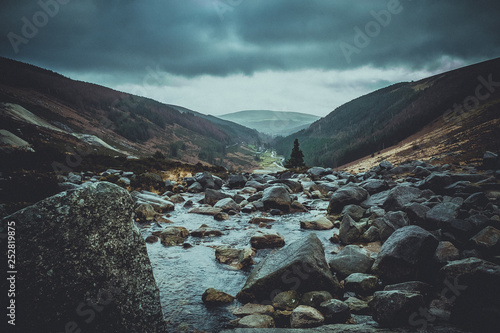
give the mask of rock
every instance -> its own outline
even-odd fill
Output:
[[[408,186],[397,186],[390,190],[387,198],[383,204],[383,208],[387,211],[398,211],[402,210],[404,206],[408,204],[413,200],[417,198],[421,195],[422,191],[420,189]]]
[[[409,221],[406,214],[403,212],[398,211],[396,212],[388,212],[383,218],[379,218],[375,220],[375,224],[379,230],[380,238],[381,241],[384,242],[397,230],[401,228],[409,225]]]
[[[230,217],[228,213],[222,212],[220,212],[214,215],[214,219],[218,221],[224,221],[229,219]]]
[[[252,180],[248,181],[244,185],[246,189],[246,187],[250,187],[256,189],[257,191],[261,191],[265,189],[267,186],[259,182]]]
[[[146,203],[151,205],[157,212],[162,213],[168,212],[174,210],[175,206],[172,202],[168,201],[153,193],[142,193],[134,192],[133,197],[137,200],[137,204]]]
[[[269,212],[270,215],[274,216],[278,216],[282,214],[282,212],[278,209],[271,209]]]
[[[129,178],[125,177],[122,177],[118,179],[117,183],[122,183],[126,186],[129,186],[131,184],[131,180]]]
[[[232,248],[225,246],[218,246],[215,250],[215,256],[218,261],[224,264],[226,264],[236,269],[242,269],[250,266],[254,263],[252,258],[255,253],[253,252],[251,248],[237,249]]]
[[[399,284],[388,285],[384,287],[384,291],[398,290],[401,291],[413,293],[417,293],[421,294],[424,298],[424,300],[428,300],[432,295],[432,290],[433,286],[423,282],[419,281],[407,281],[409,282],[397,283]]]
[[[325,324],[332,324],[345,323],[351,318],[351,314],[349,306],[345,303],[337,299],[330,299],[320,304],[320,308],[319,309],[323,315],[325,319]]]
[[[299,295],[297,291],[295,290],[291,290],[287,291],[281,292],[274,297],[272,301],[272,305],[275,309],[282,310],[288,310],[290,311],[296,308],[299,304]]]
[[[188,213],[205,215],[214,216],[222,212],[220,208],[208,207],[197,207],[199,208],[195,208],[188,211]]]
[[[325,319],[321,312],[310,306],[301,305],[294,309],[291,315],[291,328],[308,328],[320,326],[324,323]]]
[[[149,236],[145,239],[146,243],[152,244],[157,242],[158,241],[158,237],[156,236],[152,235],[150,236]]]
[[[354,273],[345,278],[344,285],[345,290],[354,292],[354,293],[365,296],[370,295],[377,289],[378,279],[377,277],[372,275],[360,273]]]
[[[317,290],[324,290],[335,294],[340,286],[337,279],[332,276],[325,259],[324,250],[321,242],[313,232],[308,235],[292,243],[276,252],[272,252],[263,259],[260,264],[255,267],[249,276],[244,286],[237,296],[240,301],[249,301],[255,299],[270,302],[278,292],[289,290],[296,290],[299,292],[305,292]]]
[[[348,214],[353,220],[357,222],[363,217],[365,213],[365,209],[360,206],[351,204],[344,207],[344,209],[342,211],[342,215]]]
[[[379,165],[381,169],[389,170],[393,168],[394,166],[389,161],[383,160],[385,161],[382,161]]]
[[[315,217],[314,219],[300,222],[300,226],[302,229],[323,230],[328,230],[333,228],[334,226],[332,222],[330,220],[323,216],[318,216],[320,217]]]
[[[427,231],[417,226],[407,226],[395,231],[387,240],[383,245],[372,268],[385,283],[394,283],[412,280],[428,279],[432,276],[433,268],[428,262],[431,262],[438,244],[438,240],[431,234]]]
[[[216,204],[218,201],[229,197],[230,196],[220,191],[211,189],[207,189],[206,188],[205,193],[204,203],[212,206]]]
[[[439,226],[442,223],[446,223],[457,218],[460,206],[452,202],[444,202],[436,205],[429,210],[426,214],[426,219],[431,222]]]
[[[434,256],[434,259],[438,264],[443,265],[447,264],[450,261],[452,261],[460,259],[460,253],[459,251],[451,242],[447,241],[441,241],[439,243]]]
[[[380,179],[368,179],[359,184],[361,185],[360,186],[366,190],[367,190],[370,195],[384,191],[388,189],[388,185],[387,181]]]
[[[356,223],[347,213],[343,218],[340,226],[339,233],[339,237],[342,243],[347,244],[355,243],[359,241],[361,236],[364,231],[363,228],[364,224]]]
[[[220,211],[227,212],[228,212],[232,210],[236,211],[240,211],[240,206],[231,198],[226,198],[218,201],[214,206],[214,208],[218,208],[222,210]]]
[[[186,201],[182,195],[180,194],[176,194],[170,197],[170,201],[175,204],[178,203],[176,204],[182,203]]]
[[[230,175],[228,181],[228,187],[232,189],[237,188],[241,188],[245,187],[247,180],[243,175],[239,174],[234,174],[236,175]]]
[[[105,309],[105,316],[96,316],[92,323],[92,330],[98,332],[114,332],[141,331],[164,332],[165,324],[161,309],[159,289],[156,285],[144,240],[132,220],[134,202],[127,191],[116,185],[106,182],[88,183],[71,192],[62,192],[15,213],[0,221],[3,230],[15,223],[16,241],[20,246],[16,246],[16,288],[15,292],[16,310],[16,332],[60,332],[66,323],[74,322],[76,309],[80,304],[89,310],[87,300],[93,299],[93,307]],[[1,248],[7,249],[7,237],[0,239]],[[122,316],[125,312],[135,316]]]
[[[391,191],[387,190],[372,195],[366,200],[361,203],[360,206],[361,206],[368,209],[370,208],[374,208],[381,207],[386,200],[390,192]]]
[[[193,183],[193,184],[188,187],[188,192],[193,193],[199,193],[203,191],[203,187],[200,183],[196,182]]]
[[[189,234],[189,233],[187,229],[183,227],[171,226],[169,226],[162,230],[160,234],[161,243],[166,246],[173,246],[178,245],[184,243],[186,237],[187,238]]]
[[[291,209],[296,212],[305,212],[309,211],[304,207],[304,205],[299,202],[295,200],[296,201],[293,201],[291,205]]]
[[[445,173],[432,173],[423,180],[419,185],[419,189],[429,189],[436,193],[445,193],[445,188],[453,183],[453,179],[449,174]]]
[[[223,235],[222,231],[219,230],[214,228],[210,228],[208,225],[202,224],[199,228],[195,230],[190,233],[192,237],[201,237],[199,238],[206,237],[212,237],[221,236]]]
[[[275,180],[270,182],[271,185],[280,184],[284,185],[291,190],[292,193],[299,193],[303,191],[303,187],[301,183],[297,181],[289,179],[278,179],[280,180]]]
[[[466,209],[475,208],[485,208],[488,203],[489,203],[489,199],[488,198],[484,192],[477,192],[470,195],[470,196],[465,199],[463,204]]]
[[[369,272],[371,268],[374,261],[370,256],[367,251],[361,248],[356,245],[348,245],[330,260],[329,264],[331,268],[332,272],[336,273],[339,279],[341,280],[354,273],[365,273]]]
[[[367,302],[366,302],[355,297],[348,297],[350,298],[346,299],[344,303],[348,305],[349,308],[351,313],[361,315],[367,315],[371,314],[371,309]]]
[[[468,240],[473,235],[473,231],[474,227],[470,222],[464,220],[456,219],[451,220],[441,221],[438,226],[444,231],[452,233],[458,240],[463,241]]]
[[[372,225],[362,234],[360,240],[363,242],[370,243],[375,242],[380,240],[380,232],[377,226]]]
[[[194,178],[195,178],[196,183],[197,182],[201,185],[202,189],[202,191],[205,189],[216,189],[216,186],[215,181],[212,175],[208,172],[204,171],[204,172],[197,173]],[[220,189],[220,187],[217,188]]]
[[[134,213],[135,212],[137,218],[142,221],[153,221],[158,213],[156,212],[150,204],[146,203],[141,203],[136,206]]]
[[[498,163],[499,159],[498,158],[498,154],[496,154],[490,151],[486,151],[483,156],[483,168],[487,169],[494,170],[498,169]]]
[[[249,222],[249,223],[253,224],[268,223],[277,221],[275,219],[260,217],[253,217]]]
[[[214,305],[219,305],[227,303],[231,303],[236,299],[232,296],[228,294],[213,288],[209,288],[203,293],[202,297],[202,301],[207,304]]]
[[[488,254],[496,254],[500,253],[500,230],[497,229],[491,226],[488,226],[471,238],[471,242],[479,249],[483,251]]]
[[[259,304],[248,303],[243,306],[234,310],[233,314],[240,317],[257,314],[268,315],[272,316],[275,310],[274,310],[273,306],[260,304]]]
[[[417,225],[427,230],[435,230],[437,226],[432,223],[428,223],[426,219],[426,214],[430,209],[429,207],[419,203],[411,203],[403,207],[403,211],[406,213],[409,220],[409,223],[413,225]]]
[[[311,176],[312,176],[313,180],[315,178],[319,178],[322,176],[326,175],[332,172],[328,172],[330,171],[326,169],[321,167],[313,167],[308,170],[307,169],[307,174]]]
[[[306,293],[302,295],[301,299],[300,304],[310,306],[319,309],[320,305],[320,304],[333,298],[331,294],[327,291],[312,291]]]
[[[274,328],[275,326],[274,319],[271,317],[267,315],[256,314],[252,314],[244,317],[238,321],[238,327],[243,328]]]
[[[368,198],[368,192],[363,188],[353,184],[350,184],[339,189],[332,195],[328,209],[328,214],[334,214],[339,213],[343,210],[344,206],[351,204],[358,204],[364,201]]]
[[[263,233],[259,231],[255,236],[251,237],[250,242],[252,247],[256,249],[272,248],[283,247],[285,243],[284,237],[277,233]]]
[[[275,186],[264,189],[262,201],[265,209],[269,210],[270,209],[278,209],[285,212],[289,212],[292,201],[289,193],[284,187],[280,186]]]
[[[391,327],[404,326],[408,324],[410,316],[414,313],[418,313],[419,308],[424,307],[423,297],[419,294],[396,290],[390,291],[378,291],[374,293],[374,297],[370,305],[372,309],[373,319],[379,323],[382,327]]]

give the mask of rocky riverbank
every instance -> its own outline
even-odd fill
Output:
[[[366,172],[355,174],[314,167],[302,174],[287,172],[266,175],[236,174],[223,179],[205,172],[173,181],[163,181],[164,192],[134,191],[122,196],[132,202],[122,220],[133,219],[141,234],[146,243],[168,331],[217,331],[234,328],[236,332],[265,328],[296,328],[335,331],[379,332],[396,331],[495,331],[500,322],[500,194],[498,156],[487,153],[483,167],[449,165],[437,166],[419,160],[396,166],[384,162]],[[103,176],[116,179],[123,188],[137,176],[120,170],[109,170],[104,174],[71,174],[62,185],[67,191],[43,202],[49,211],[54,198],[72,196],[100,183]],[[77,235],[87,241],[80,244],[81,250],[103,247],[93,241],[98,236],[82,229]],[[33,223],[29,228],[36,234],[53,236],[52,224]],[[55,244],[50,251],[62,251],[61,260],[80,250],[63,244]],[[51,207],[74,212],[77,207],[87,207],[87,198],[82,201],[65,201],[64,207]],[[94,212],[87,216],[88,225],[94,225],[104,217],[100,212]],[[113,245],[117,240],[114,227],[101,231]],[[100,255],[111,263],[116,261],[116,252],[110,250]],[[27,242],[29,251],[37,250],[37,242]],[[101,280],[111,279],[115,271],[111,269]],[[87,272],[90,282],[97,273],[92,269]],[[2,225],[21,213],[17,213],[2,220]],[[143,315],[153,319],[155,310]],[[59,215],[54,213],[48,219],[57,220]],[[101,185],[115,192],[113,185]],[[134,291],[135,298],[142,292]],[[49,277],[49,270],[42,274]]]

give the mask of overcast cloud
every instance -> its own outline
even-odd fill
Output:
[[[317,0],[81,0],[49,0],[33,1],[3,0],[0,6],[0,55],[54,70],[72,78],[100,84],[211,114],[221,114],[247,109],[266,109],[305,112],[323,116],[342,104],[361,95],[396,82],[414,80],[455,68],[500,56],[500,0],[361,0],[357,1]]]

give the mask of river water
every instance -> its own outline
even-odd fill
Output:
[[[189,214],[182,204],[176,204],[175,211],[171,212],[169,218],[174,224],[161,223],[161,227],[154,223],[149,227],[141,227],[142,236],[146,237],[155,231],[161,230],[167,226],[182,226],[192,231],[204,224],[222,231],[224,235],[219,237],[197,238],[189,236],[185,241],[194,246],[186,249],[181,246],[166,247],[159,242],[147,245],[148,252],[156,281],[160,291],[162,308],[171,332],[190,332],[197,331],[217,332],[223,329],[231,319],[235,319],[232,310],[241,305],[238,301],[226,306],[208,308],[202,301],[202,295],[207,288],[214,288],[235,296],[242,288],[252,267],[247,271],[231,269],[228,265],[220,264],[215,258],[215,246],[225,245],[237,248],[249,247],[251,237],[260,230],[268,231],[248,222],[252,217],[263,216],[261,212],[231,216],[229,220],[220,222],[211,217],[197,214]],[[304,236],[311,232],[315,232],[324,245],[327,256],[337,246],[328,241],[335,231],[312,231],[300,229],[300,221],[319,215],[325,215],[328,201],[315,201],[315,209],[305,213],[297,213],[273,217],[277,222],[271,222],[271,231],[276,231],[285,237],[286,245]],[[254,259],[255,265],[272,251],[277,250],[258,250]],[[204,194],[185,194],[185,199],[196,203],[203,198]],[[310,203],[305,197],[299,197],[299,201]],[[235,191],[224,191],[233,195]]]

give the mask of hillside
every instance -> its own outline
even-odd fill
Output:
[[[309,114],[294,112],[275,111],[263,110],[247,110],[218,116],[218,118],[240,124],[246,127],[255,129],[259,132],[274,136],[285,136],[303,129],[307,127],[312,123],[321,117]]]
[[[288,156],[295,138],[299,139],[307,164],[334,167],[340,166],[368,155],[375,155],[382,150],[397,144],[413,135],[411,142],[412,150],[431,153],[430,149],[441,147],[449,153],[455,152],[470,161],[481,157],[485,150],[499,151],[500,145],[499,131],[500,105],[500,90],[498,81],[500,77],[500,59],[495,59],[431,77],[415,82],[405,82],[392,85],[356,99],[341,106],[306,129],[276,141],[278,153]],[[432,141],[421,136],[432,133]]]
[[[5,58],[0,58],[0,116],[3,132],[0,149],[5,153],[13,149],[13,145],[8,143],[25,141],[24,147],[36,151],[54,150],[63,153],[72,154],[76,151],[99,154],[140,157],[149,156],[158,150],[171,159],[191,163],[204,162],[221,165],[231,168],[236,167],[249,168],[253,166],[253,156],[238,161],[227,157],[226,147],[238,144],[253,144],[261,142],[259,133],[236,124],[199,114],[180,112],[176,107],[160,103],[150,99],[136,96],[93,84],[71,80],[54,72]]]

